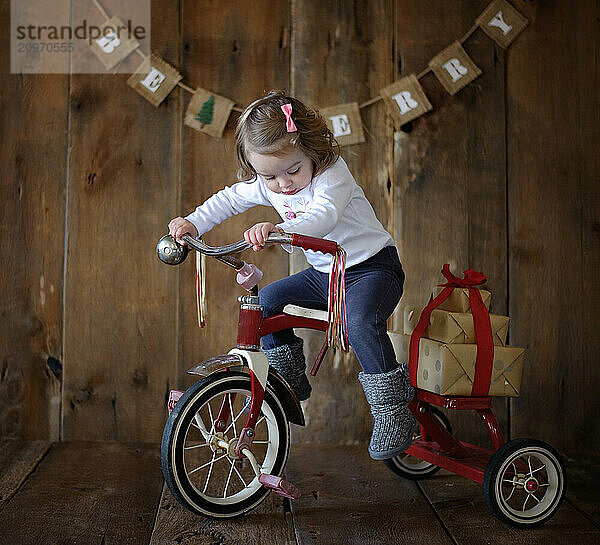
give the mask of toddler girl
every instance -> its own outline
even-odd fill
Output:
[[[228,218],[257,205],[273,206],[282,218],[282,223],[261,222],[244,231],[244,238],[257,251],[262,248],[269,233],[279,230],[336,241],[346,252],[346,304],[349,341],[363,370],[358,376],[374,418],[374,427],[369,447],[371,458],[386,459],[398,455],[410,445],[416,421],[406,406],[414,395],[406,364],[398,365],[385,322],[397,305],[402,294],[404,275],[393,240],[377,219],[371,206],[338,151],[338,146],[321,115],[297,100],[280,92],[272,92],[248,106],[239,118],[236,131],[239,182],[216,193],[185,218],[174,218],[169,225],[170,232],[178,241],[185,232],[197,237]],[[281,312],[288,303],[327,311],[328,295],[328,276],[331,256],[306,249],[305,256],[311,267],[300,272],[267,285],[258,293],[265,317]],[[301,401],[309,398],[311,387],[306,376],[302,340],[290,329],[262,337],[262,346],[270,365],[282,374]]]

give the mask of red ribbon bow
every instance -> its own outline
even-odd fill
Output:
[[[441,272],[446,278],[448,282],[444,284],[439,284],[439,286],[446,287],[458,287],[469,288],[473,286],[481,285],[485,283],[487,279],[483,273],[469,269],[464,272],[464,278],[459,278],[452,273],[449,268],[449,264],[444,264],[443,268]]]
[[[443,303],[450,295],[455,288],[469,288],[469,301],[473,317],[477,349],[477,353],[475,365],[475,371],[471,395],[478,396],[485,396],[489,394],[492,370],[494,349],[489,313],[483,302],[479,289],[474,287],[485,283],[487,279],[483,273],[469,269],[464,272],[464,278],[459,278],[452,274],[449,268],[449,264],[444,264],[442,273],[448,282],[438,285],[444,288],[434,300],[431,296],[427,305],[422,312],[417,325],[411,336],[409,351],[409,367],[411,384],[415,387],[417,386],[417,375],[419,343],[428,325],[432,311]]]

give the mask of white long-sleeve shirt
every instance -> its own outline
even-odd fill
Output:
[[[201,235],[226,219],[257,205],[273,206],[284,221],[276,226],[289,233],[296,233],[336,241],[347,253],[346,268],[358,264],[379,252],[384,246],[394,246],[394,240],[378,220],[371,205],[349,170],[341,156],[333,165],[313,178],[308,186],[293,195],[272,192],[258,174],[253,181],[236,183],[217,192],[185,218],[195,225]],[[331,256],[309,250],[303,250],[310,265],[322,272],[329,272]]]

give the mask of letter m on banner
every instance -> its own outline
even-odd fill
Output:
[[[382,89],[380,93],[384,100],[388,112],[394,120],[394,124],[398,128],[404,124],[424,114],[433,109],[414,73]]]

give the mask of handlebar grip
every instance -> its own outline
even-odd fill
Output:
[[[298,246],[308,250],[316,251],[333,255],[337,253],[338,246],[336,242],[319,238],[296,234],[292,234],[292,246]]]

